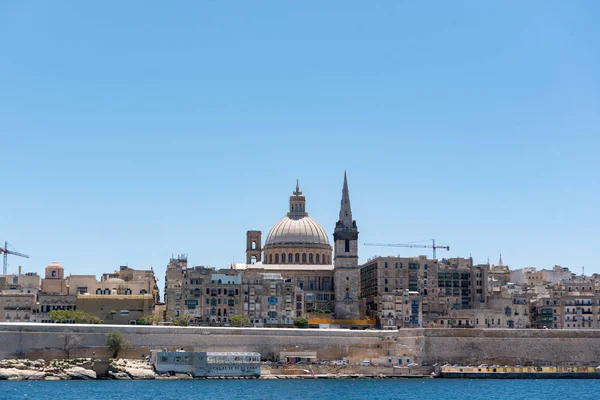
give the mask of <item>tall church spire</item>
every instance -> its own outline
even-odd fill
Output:
[[[346,171],[344,173],[344,181],[343,186],[341,203],[339,217],[339,223],[342,228],[349,229],[353,228],[353,223],[351,207],[348,187]]]
[[[504,266],[502,258],[502,254],[500,253],[499,259],[498,266]]]
[[[352,218],[352,214],[346,173],[345,171],[339,219],[336,224],[333,236],[335,244],[334,258],[335,318],[355,320],[360,318],[359,296],[360,294],[360,269],[358,265],[358,231],[356,223]]]

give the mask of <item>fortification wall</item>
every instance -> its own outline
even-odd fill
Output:
[[[0,359],[20,356],[32,358],[49,358],[64,357],[67,338],[76,344],[70,346],[70,357],[110,356],[105,344],[106,333],[115,329],[122,331],[131,344],[131,348],[121,354],[125,357],[138,357],[149,354],[150,349],[162,348],[172,350],[181,347],[191,350],[204,351],[256,351],[264,355],[286,351],[316,351],[318,358],[331,360],[346,358],[352,363],[363,359],[382,360],[408,358],[418,363],[453,363],[524,364],[528,362],[539,363],[600,363],[600,330],[536,330],[470,329],[409,329],[397,331],[375,331],[300,329],[187,327],[38,324],[31,323],[0,323]]]
[[[430,363],[441,362],[468,364],[477,364],[481,363],[505,365],[510,364],[524,364],[528,362],[535,364],[580,363],[600,364],[600,330],[540,330],[484,329],[428,329],[425,333],[426,337],[422,358]]]

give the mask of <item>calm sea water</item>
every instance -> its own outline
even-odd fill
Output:
[[[246,381],[232,380],[162,381],[0,381],[0,400],[22,399],[83,400],[102,399],[123,399],[150,400],[175,399],[179,400],[198,399],[339,399],[494,399],[574,399],[579,400],[600,398],[600,380],[408,380],[359,380],[290,380],[274,381],[252,380]]]

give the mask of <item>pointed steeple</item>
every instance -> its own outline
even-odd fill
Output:
[[[502,254],[500,252],[498,266],[504,266],[502,258]]]
[[[344,180],[342,194],[341,204],[339,216],[339,222],[341,222],[342,227],[347,229],[351,229],[353,227],[353,223],[351,207],[348,187],[346,171],[344,173]]]

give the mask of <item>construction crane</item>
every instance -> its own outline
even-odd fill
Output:
[[[18,252],[14,251],[8,249],[8,243],[6,240],[5,243],[4,248],[0,248],[0,252],[3,253],[3,275],[7,275],[7,257],[9,254],[25,258],[29,258],[29,256]]]
[[[410,244],[399,244],[377,243],[364,243],[365,246],[378,246],[395,247],[418,248],[429,248],[433,249],[433,258],[437,260],[436,249],[444,249],[448,251],[450,250],[450,246],[444,246],[436,245],[435,239],[431,239],[433,245],[425,245],[409,243]]]

